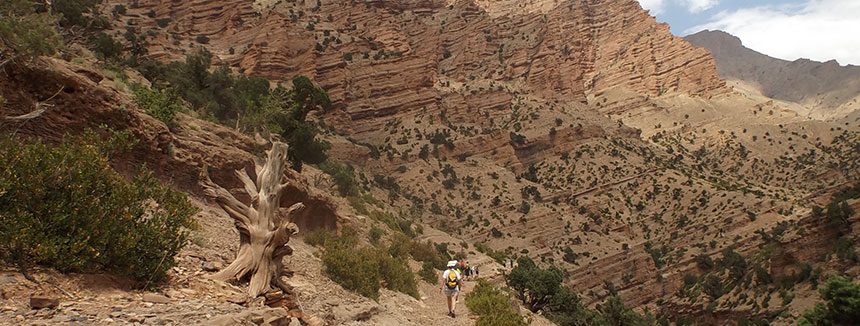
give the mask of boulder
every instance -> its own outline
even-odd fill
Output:
[[[59,304],[59,299],[55,297],[46,295],[34,295],[30,297],[30,307],[34,309],[52,308],[56,308]]]

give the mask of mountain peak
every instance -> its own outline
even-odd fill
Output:
[[[856,82],[860,77],[860,69],[853,66],[842,66],[835,60],[820,62],[805,58],[789,61],[771,57],[743,46],[739,38],[723,31],[712,31],[706,30],[684,37],[691,44],[708,49],[712,54],[717,64],[718,73],[722,78],[743,81],[759,87],[762,94],[775,99],[797,103],[816,113],[820,118],[844,115],[845,105],[860,95],[860,86]]]

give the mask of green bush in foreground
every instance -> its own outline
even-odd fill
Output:
[[[0,250],[0,258],[24,267],[34,264],[51,266],[62,272],[107,272],[125,276],[147,284],[158,283],[166,278],[166,272],[175,265],[173,258],[186,243],[188,233],[186,229],[194,223],[192,217],[197,211],[184,194],[161,185],[146,171],[129,181],[111,168],[108,161],[109,155],[129,149],[133,144],[128,133],[114,133],[110,139],[103,141],[91,130],[82,137],[55,145],[25,141],[5,135],[0,136]]]
[[[487,280],[480,279],[472,292],[466,294],[466,304],[469,310],[480,316],[474,325],[481,326],[523,326],[527,324],[522,317],[510,309],[510,305],[509,296],[497,288]]]
[[[416,298],[419,298],[415,277],[403,258],[391,256],[387,250],[381,248],[359,247],[355,231],[345,230],[343,236],[339,237],[320,235],[314,235],[313,242],[324,241],[325,251],[322,258],[326,273],[330,279],[347,289],[358,293],[364,296],[375,300],[379,299],[379,290],[383,282],[388,289],[401,292]]]
[[[796,324],[802,326],[839,325],[851,325],[856,323],[860,318],[860,284],[854,283],[848,278],[839,276],[833,276],[829,278],[825,287],[819,290],[822,298],[826,302],[816,304],[814,308],[806,311]]]

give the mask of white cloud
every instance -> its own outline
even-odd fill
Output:
[[[706,10],[710,9],[719,4],[719,0],[680,0],[681,4],[691,13],[699,13]]]
[[[663,13],[665,3],[664,0],[638,0],[643,9],[646,9],[650,11],[651,15],[657,15]]]
[[[765,6],[722,12],[714,16],[711,22],[691,28],[685,33],[693,33],[705,29],[716,29],[728,32],[741,38],[747,47],[772,56],[788,60],[806,58],[821,61],[835,59],[843,64],[860,65],[860,10],[860,0],[809,0],[799,5]]]
[[[645,9],[650,10],[651,14],[654,15],[662,14],[670,2],[674,3],[683,7],[691,13],[699,13],[714,7],[718,4],[720,0],[638,0],[641,6]]]

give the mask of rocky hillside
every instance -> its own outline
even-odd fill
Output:
[[[607,293],[604,281],[611,280],[629,305],[660,311],[681,285],[688,261],[701,254],[718,258],[725,247],[746,253],[758,246],[756,230],[768,230],[780,223],[808,218],[815,198],[857,178],[857,122],[835,125],[802,117],[769,99],[746,97],[726,87],[709,52],[671,35],[668,26],[656,23],[635,1],[566,1],[498,2],[432,1],[396,1],[196,2],[142,1],[127,5],[129,11],[114,25],[119,33],[128,26],[147,31],[150,54],[165,61],[181,59],[183,55],[203,46],[233,69],[283,82],[298,74],[308,75],[330,93],[336,109],[314,117],[329,127],[332,157],[351,164],[381,190],[373,190],[375,198],[387,198],[398,214],[455,235],[471,247],[477,244],[501,255],[527,255],[562,266],[573,274],[568,283],[587,297],[586,302],[599,302]]]
[[[127,14],[116,27],[118,35],[129,27],[146,32],[151,56],[165,60],[182,58],[183,53],[203,45],[195,41],[201,35],[209,39],[205,46],[221,61],[249,74],[263,76],[275,81],[286,80],[297,74],[307,75],[322,85],[341,109],[338,115],[326,119],[340,132],[364,140],[376,138],[366,131],[380,130],[381,124],[420,110],[436,114],[446,110],[453,118],[462,113],[493,113],[509,107],[511,93],[527,92],[546,99],[558,99],[567,102],[584,102],[589,93],[621,86],[643,94],[655,95],[671,90],[706,96],[726,91],[706,51],[697,50],[669,33],[668,26],[658,24],[633,1],[610,2],[570,1],[550,9],[545,5],[530,5],[512,15],[499,15],[506,10],[512,10],[520,2],[485,4],[491,11],[471,1],[436,1],[306,1],[273,3],[244,1],[210,2],[139,1],[129,5]],[[478,100],[465,95],[478,95],[491,101]]]
[[[616,292],[626,304],[680,324],[691,319],[720,326],[754,318],[787,326],[819,297],[814,287],[829,272],[857,276],[860,271],[850,256],[858,242],[857,217],[846,218],[847,229],[832,230],[816,206],[826,206],[832,194],[857,182],[860,175],[860,123],[848,119],[833,123],[797,113],[778,101],[733,90],[717,75],[718,68],[709,52],[674,36],[632,0],[513,1],[433,0],[387,1],[185,1],[107,1],[105,8],[125,7],[112,16],[113,35],[127,46],[144,45],[150,57],[164,62],[177,61],[203,48],[212,53],[216,64],[278,83],[306,74],[330,94],[333,108],[307,117],[325,127],[330,159],[351,165],[362,191],[341,199],[334,181],[311,165],[297,176],[303,187],[296,192],[306,202],[319,200],[301,230],[334,229],[347,222],[367,234],[371,228],[425,230],[418,238],[446,245],[448,251],[472,257],[494,271],[506,257],[529,256],[543,266],[556,265],[568,272],[565,281],[591,308]],[[175,131],[160,125],[139,133],[151,148],[135,155],[133,159],[162,166],[158,171],[182,189],[197,192],[193,179],[206,161],[222,162],[211,172],[217,183],[238,186],[229,171],[250,162],[255,140],[200,120],[181,115]],[[322,316],[334,310],[325,320],[333,324],[366,320],[381,323],[437,322],[424,302],[389,292],[375,305],[349,295],[319,275],[320,264],[313,248],[300,245],[298,258],[303,291],[332,294],[327,301],[304,296],[310,311]],[[134,130],[138,124],[114,117],[127,111],[103,92],[121,92],[112,87],[58,97],[72,111],[57,111],[47,124],[24,125],[23,134],[58,138],[61,130],[104,119]],[[29,84],[25,75],[0,84],[18,114],[27,112],[26,102],[49,97],[56,83]],[[92,87],[112,82],[77,67],[60,76],[71,75]],[[209,235],[232,231],[222,214]],[[206,261],[226,251],[220,244],[202,254]],[[15,97],[6,93],[23,85],[34,89]],[[158,153],[162,143],[168,144],[171,160]],[[199,253],[182,258],[200,265]],[[846,203],[857,209],[857,199]]]
[[[805,59],[799,59],[795,61],[788,61],[767,56],[745,47],[737,37],[721,31],[705,31],[686,36],[685,40],[696,46],[705,48],[711,52],[717,64],[717,71],[722,78],[742,83],[741,87],[749,87],[765,96],[777,100],[799,104],[798,110],[801,114],[820,119],[840,118],[860,108],[860,66],[843,66],[833,60],[824,63]]]

